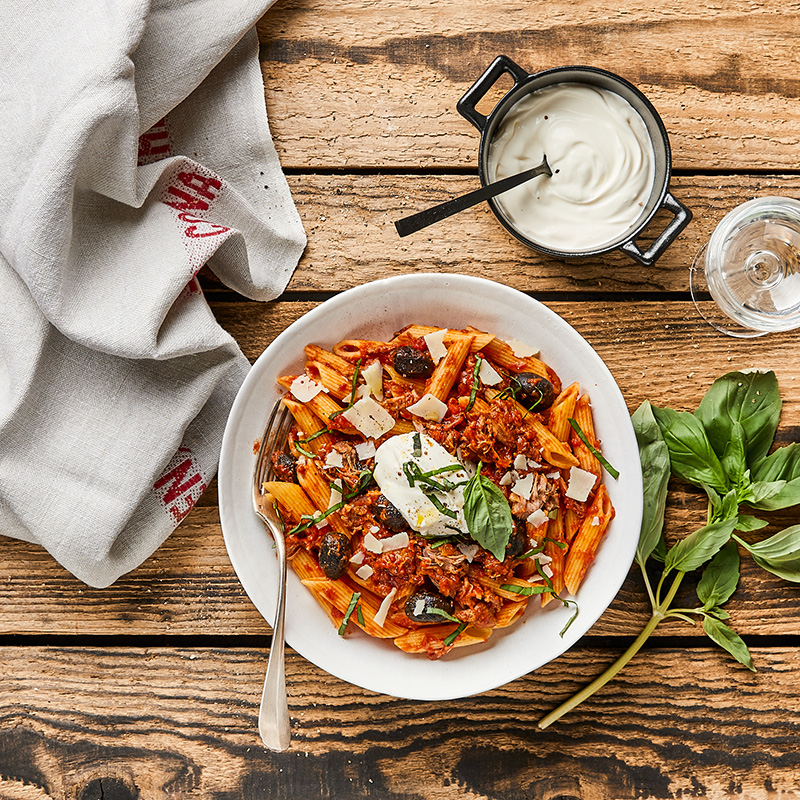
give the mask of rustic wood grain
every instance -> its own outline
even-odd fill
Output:
[[[559,260],[537,253],[516,240],[499,223],[485,203],[408,237],[400,238],[393,225],[396,220],[478,187],[477,175],[312,175],[289,175],[289,182],[310,241],[288,288],[294,291],[337,291],[372,280],[410,272],[448,272],[491,278],[525,291],[659,292],[689,291],[689,267],[721,219],[738,204],[758,196],[777,195],[800,198],[800,178],[789,175],[749,176],[676,176],[672,182],[672,193],[694,212],[694,219],[653,267],[642,267],[621,252],[579,260]],[[661,232],[669,218],[659,214],[641,240]]]
[[[591,64],[618,73],[639,87],[659,111],[671,138],[675,166],[684,169],[796,169],[800,126],[795,105],[800,91],[796,67],[796,44],[800,23],[797,2],[727,0],[716,4],[679,0],[666,4],[615,3],[557,0],[535,8],[508,0],[475,4],[457,0],[410,4],[401,0],[372,3],[355,0],[330,5],[318,0],[282,0],[261,20],[262,63],[270,123],[283,164],[293,168],[381,168],[476,167],[478,132],[455,111],[456,102],[499,53],[505,53],[531,72],[567,64]]]
[[[422,703],[397,700],[349,686],[290,653],[286,664],[294,746],[284,755],[263,750],[255,729],[266,652],[247,649],[173,649],[8,647],[0,653],[0,797],[9,800],[75,800],[187,797],[212,800],[223,798],[353,798],[444,800],[467,798],[493,800],[633,800],[637,798],[791,798],[800,790],[800,757],[796,745],[800,707],[800,657],[794,649],[777,647],[755,652],[761,670],[755,675],[729,664],[720,650],[648,650],[630,664],[625,674],[551,729],[541,733],[535,724],[543,714],[599,673],[609,663],[609,653],[579,648],[535,672],[494,691],[460,701]]]

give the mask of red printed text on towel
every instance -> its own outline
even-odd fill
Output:
[[[196,462],[188,448],[180,447],[162,475],[155,483],[153,487],[157,495],[164,505],[166,511],[172,517],[176,524],[181,522],[195,504],[206,487],[202,475]]]

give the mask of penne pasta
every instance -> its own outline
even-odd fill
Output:
[[[438,659],[454,648],[486,643],[494,629],[517,625],[526,610],[564,601],[560,594],[577,592],[614,514],[597,459],[571,426],[571,419],[594,448],[597,441],[588,395],[581,395],[577,381],[562,390],[556,372],[537,356],[517,357],[510,343],[470,326],[455,330],[411,323],[387,342],[352,338],[330,346],[306,345],[304,376],[284,375],[277,382],[290,392],[282,399],[294,419],[287,443],[295,462],[276,459],[275,473],[286,480],[268,480],[263,486],[274,499],[284,524],[290,566],[341,635],[358,627],[371,637],[390,640],[403,651]],[[465,512],[466,494],[476,482],[479,488],[469,502],[486,505],[481,514],[495,514],[493,507],[506,509],[494,523],[499,538],[486,546]],[[571,467],[578,467],[599,476],[585,503],[567,498]],[[549,408],[537,409],[522,371],[549,379],[556,395]],[[450,495],[461,496],[461,506],[448,506]],[[404,490],[393,495],[393,482],[400,482]],[[393,455],[381,462],[384,445]],[[539,396],[553,399],[545,385]],[[399,347],[411,348],[395,358]]]
[[[460,372],[469,353],[472,337],[468,336],[454,341],[447,350],[446,354],[435,368],[433,373],[426,387],[426,392],[445,402]]]
[[[613,508],[607,494],[605,486],[601,485],[597,491],[596,495],[570,547],[566,562],[564,578],[567,590],[574,595],[577,591],[594,556],[601,539],[614,515]]]

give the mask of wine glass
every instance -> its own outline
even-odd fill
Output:
[[[690,271],[690,290],[697,310],[709,324],[727,335],[742,338],[762,336],[770,332],[791,330],[800,327],[800,201],[781,197],[762,197],[743,203],[727,214],[713,232],[707,245],[698,252]],[[717,308],[700,302],[709,294],[714,299]]]

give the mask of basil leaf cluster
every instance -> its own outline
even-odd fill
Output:
[[[800,444],[790,444],[769,454],[779,422],[782,403],[775,373],[771,372],[731,372],[718,379],[708,390],[694,413],[655,407],[646,402],[631,416],[638,441],[644,481],[644,513],[637,558],[641,568],[650,555],[664,562],[662,581],[671,570],[680,575],[705,567],[696,591],[701,604],[697,609],[662,609],[663,613],[691,620],[690,615],[702,616],[704,632],[748,668],[754,669],[748,649],[737,633],[720,621],[730,617],[721,607],[730,598],[739,582],[738,542],[759,566],[787,580],[800,583],[800,525],[790,527],[757,544],[749,544],[733,532],[753,532],[768,525],[766,521],[740,511],[741,504],[765,512],[800,504]],[[708,523],[667,549],[662,534],[666,487],[670,474],[704,489],[709,499]],[[659,592],[650,592],[655,610],[660,598]]]
[[[480,466],[464,487],[464,514],[470,536],[485,549],[492,553],[500,561],[504,561],[506,548],[513,531],[513,521],[510,506],[503,492],[488,478],[481,474]]]

